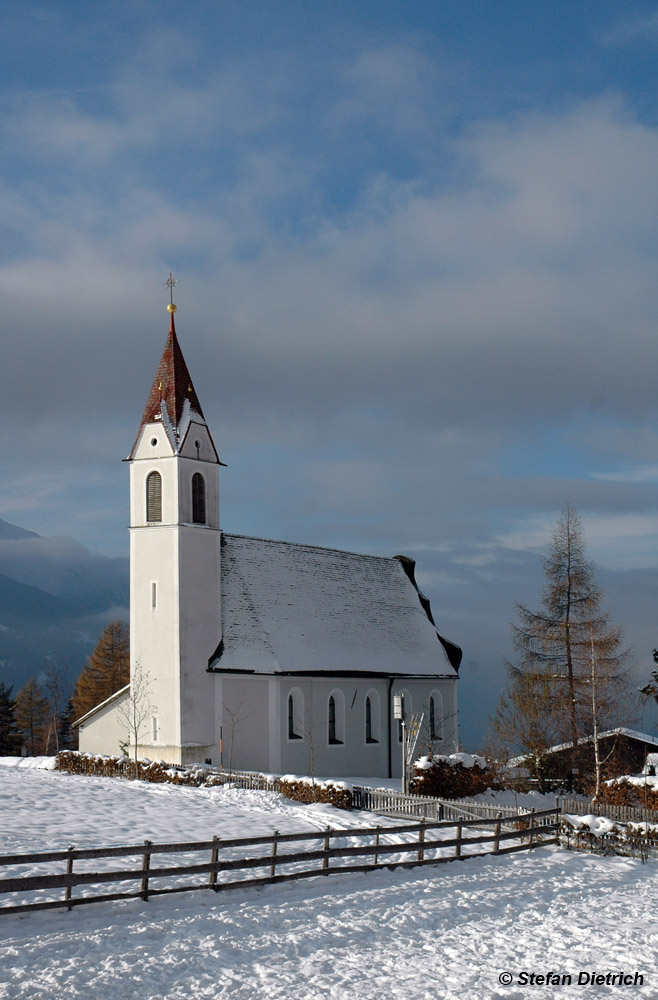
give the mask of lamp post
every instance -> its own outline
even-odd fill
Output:
[[[393,695],[393,701],[394,719],[400,722],[401,726],[402,739],[401,743],[402,747],[401,791],[405,794],[407,793],[406,736],[406,728],[404,714],[404,698],[401,692]]]

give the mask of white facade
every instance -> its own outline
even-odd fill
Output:
[[[461,651],[438,635],[427,602],[415,584],[412,561],[401,557],[389,559],[220,533],[219,513],[219,460],[177,341],[173,322],[130,459],[130,586],[131,688],[120,700],[132,705],[135,722],[129,741],[141,756],[177,763],[204,762],[241,769],[326,776],[396,776],[402,771],[399,725],[393,718],[393,694],[404,692],[405,714],[424,713],[418,751],[453,752],[458,744],[456,682]],[[127,734],[115,706],[104,704],[80,721],[80,748],[94,752],[117,753]]]

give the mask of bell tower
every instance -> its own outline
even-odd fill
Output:
[[[131,691],[145,691],[138,713],[142,716],[138,741],[138,754],[179,764],[217,758],[213,676],[207,672],[208,661],[221,639],[219,488],[219,459],[177,338],[174,316],[176,309],[170,293],[170,329],[129,459],[130,467],[130,607]],[[172,293],[175,281],[170,273],[167,283]]]

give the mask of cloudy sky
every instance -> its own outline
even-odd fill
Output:
[[[579,509],[609,608],[635,650],[638,676],[648,673],[658,636],[658,393],[658,4],[649,2],[486,0],[195,0],[105,0],[59,3],[4,0],[0,112],[0,284],[3,336],[0,397],[4,425],[0,517],[46,535],[70,535],[98,552],[127,554],[127,469],[119,461],[129,452],[166,334],[167,273],[175,271],[179,337],[223,461],[222,519],[225,530],[415,558],[441,630],[465,649],[461,698],[465,737],[481,733],[502,685],[515,599],[537,605],[543,580],[541,564],[559,508],[569,498]]]

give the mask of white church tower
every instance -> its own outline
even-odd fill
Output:
[[[214,678],[207,671],[208,663],[221,639],[221,597],[218,456],[177,339],[174,320],[176,306],[170,302],[170,330],[130,456],[130,607],[131,687],[134,699],[146,687],[141,707],[143,721],[138,742],[138,754],[179,763],[217,759]],[[167,283],[172,290],[174,281],[171,275]]]

